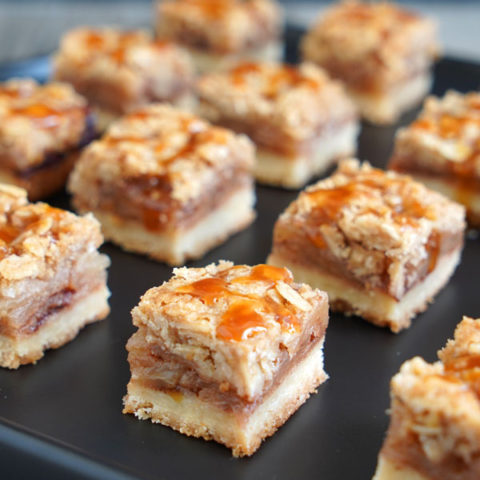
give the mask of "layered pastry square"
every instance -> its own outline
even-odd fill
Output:
[[[309,187],[281,214],[274,227],[272,251],[267,263],[289,268],[297,281],[304,282],[328,292],[331,309],[360,316],[379,326],[388,326],[394,333],[408,327],[416,313],[424,311],[436,294],[448,281],[460,259],[465,227],[465,212],[463,207],[405,176],[392,172],[385,172],[354,160],[345,160],[332,176]]]
[[[390,2],[375,2],[343,1],[328,9],[317,21],[301,42],[303,58],[316,63],[323,67],[334,77],[344,82],[350,95],[357,105],[363,117],[374,123],[387,124],[395,122],[403,112],[415,106],[430,91],[431,81],[431,66],[439,51],[434,23]]]
[[[212,126],[201,118],[165,105],[158,104],[146,107],[124,117],[112,125],[104,136],[85,150],[70,177],[69,186],[74,207],[81,212],[92,211],[101,223],[105,237],[127,250],[146,254],[153,258],[178,265],[189,259],[201,257],[206,251],[223,242],[227,237],[249,225],[254,219],[255,192],[251,172],[254,160],[254,145],[244,136],[239,136],[226,129]]]
[[[156,31],[159,38],[177,42],[189,51],[198,70],[202,73],[223,69],[239,61],[249,60],[273,61],[282,58],[283,50],[281,38],[283,27],[283,15],[279,5],[275,0],[156,0]]]
[[[273,434],[307,399],[327,377],[323,367],[323,344],[328,321],[328,295],[305,285],[294,283],[290,272],[286,269],[263,265],[249,266],[220,261],[219,265],[211,264],[204,268],[175,268],[172,278],[159,287],[149,289],[132,312],[133,322],[138,328],[126,345],[132,374],[124,401],[124,413],[133,413],[140,419],[150,419],[188,435],[216,441],[231,448],[234,456],[252,455],[264,439]]]
[[[56,82],[40,85],[32,79],[15,79],[0,84],[0,182],[16,185],[26,189],[31,200],[43,198],[54,193],[63,187],[81,149],[96,136],[94,121],[84,98],[77,94],[69,85]]]
[[[150,103],[164,101],[184,107],[191,107],[193,98],[190,92],[194,73],[193,64],[187,52],[170,42],[154,40],[149,33],[140,30],[126,31],[110,28],[77,28],[65,34],[53,62],[53,77],[72,84],[76,90],[87,98],[97,114],[99,123],[103,130],[117,117]]]
[[[438,352],[439,360],[433,364],[425,362],[421,357],[416,357],[404,363],[391,382],[391,417],[389,429],[379,456],[377,469],[373,480],[477,480],[480,475],[480,320],[464,317],[456,329],[454,339],[448,341],[446,347]]]
[[[443,98],[429,97],[425,102],[424,107],[417,120],[407,127],[400,130],[396,136],[394,151],[388,167],[396,171],[408,173],[428,186],[465,205],[469,222],[476,227],[480,227],[480,93],[474,92],[463,94],[450,90]]]
[[[356,149],[356,139],[359,127],[355,107],[338,82],[332,80],[319,68],[312,64],[302,64],[296,67],[283,64],[243,62],[225,72],[204,75],[197,84],[200,114],[213,122],[248,135],[257,146],[256,177],[260,182],[291,188],[299,188],[314,176],[323,172],[340,158],[352,155]]]
[[[44,203],[28,203],[25,190],[0,183],[0,366],[15,369],[24,364],[34,363],[41,358],[46,349],[59,347],[73,339],[81,328],[90,323],[105,318],[109,312],[108,299],[109,291],[106,285],[106,270],[110,259],[97,251],[103,240],[98,222],[90,215],[79,217],[69,212],[51,207]]]

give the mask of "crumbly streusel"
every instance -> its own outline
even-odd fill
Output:
[[[14,79],[0,85],[0,162],[5,166],[17,171],[21,171],[38,165],[45,161],[46,155],[54,153],[64,153],[76,148],[80,143],[85,132],[88,113],[87,103],[84,98],[77,94],[70,85],[56,82],[40,85],[32,79]]]
[[[168,42],[154,40],[149,33],[140,30],[124,31],[106,27],[97,29],[87,28],[77,28],[67,33],[62,39],[59,51],[54,60],[54,77],[70,82],[92,102],[119,113],[124,113],[155,100],[173,100],[190,88],[194,75],[193,65],[188,54],[176,45]],[[115,94],[113,99],[111,96],[106,85],[111,85]]]
[[[433,463],[439,463],[453,455],[468,463],[480,454],[480,390],[478,381],[480,372],[480,321],[465,317],[456,329],[454,340],[450,340],[445,348],[439,352],[440,362],[429,364],[417,357],[405,363],[392,380],[392,399],[405,407],[401,419],[401,432],[412,432],[418,440],[425,455]]]
[[[96,183],[120,183],[138,179],[149,179],[149,191],[155,201],[155,186],[167,183],[169,187],[169,196],[182,204],[200,196],[208,184],[223,170],[234,168],[247,172],[252,169],[254,158],[254,147],[247,137],[236,135],[225,129],[212,126],[201,118],[165,105],[156,104],[144,108],[124,117],[111,126],[104,137],[87,148],[77,164],[70,181],[70,189],[88,199],[93,209],[98,193],[95,188]]]
[[[69,212],[51,207],[44,203],[28,203],[25,190],[12,186],[0,184],[0,297],[12,298],[16,295],[23,294],[21,282],[33,278],[47,280],[55,275],[58,264],[63,260],[74,254],[78,249],[85,249],[85,241],[89,242],[87,248],[95,249],[99,247],[103,241],[99,225],[91,214],[79,217]]]
[[[385,282],[384,273],[388,275],[388,293],[397,298],[401,298],[410,285],[417,280],[416,267],[429,258],[429,239],[433,233],[462,231],[465,225],[465,212],[463,207],[428,189],[409,177],[372,168],[368,163],[361,164],[355,160],[341,162],[336,174],[307,188],[287,209],[279,218],[282,223],[295,225],[319,247],[328,249],[339,262],[346,262],[349,270],[371,288],[377,287]]]
[[[438,48],[435,36],[435,25],[431,21],[388,2],[362,2],[349,0],[341,2],[328,9],[319,19],[304,39],[302,49],[305,58],[323,65],[329,65],[333,71],[348,65],[359,67],[344,71],[344,80],[353,86],[391,85],[398,81],[428,69],[432,61],[438,55]],[[364,72],[369,72],[371,79],[362,79]]]
[[[465,94],[449,90],[443,98],[429,97],[426,101],[424,107],[417,120],[397,134],[394,157],[412,157],[412,169],[423,170],[433,173],[449,173],[462,177],[480,179],[480,94],[476,92]]]
[[[250,125],[265,125],[296,141],[307,140],[317,135],[319,130],[332,124],[356,117],[354,105],[346,96],[340,84],[330,79],[324,71],[312,64],[304,63],[296,67],[278,64],[243,63],[224,73],[212,73],[201,78],[197,85],[198,94],[209,119],[213,121],[225,119],[234,120]]]
[[[246,49],[254,48],[279,37],[282,27],[283,17],[279,6],[272,0],[161,0],[157,2],[157,32],[159,36],[177,41],[190,47],[215,51],[219,53],[225,53],[240,52]]]

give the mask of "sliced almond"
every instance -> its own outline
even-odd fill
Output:
[[[296,291],[283,281],[278,281],[276,284],[276,289],[281,296],[290,303],[297,307],[299,309],[303,311],[308,311],[312,309],[312,307],[309,302],[308,302]]]

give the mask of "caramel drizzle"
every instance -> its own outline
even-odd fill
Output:
[[[292,282],[291,274],[285,269],[261,264],[251,268],[249,275],[237,277],[228,283],[225,279],[232,270],[239,268],[238,266],[221,272],[215,277],[205,278],[181,287],[175,290],[179,293],[187,293],[198,298],[206,305],[212,305],[220,298],[227,298],[231,299],[228,309],[222,316],[221,320],[216,329],[216,337],[223,340],[239,342],[267,330],[268,326],[262,314],[272,314],[276,321],[280,323],[284,331],[292,332],[300,330],[300,325],[293,311],[284,304],[279,303],[267,296],[263,297],[253,294],[244,294],[230,290],[229,286],[236,283],[247,283],[259,281],[268,284],[269,289],[278,281]]]
[[[254,78],[260,76],[266,76],[265,81],[261,83],[260,95],[268,99],[275,99],[286,90],[293,87],[305,87],[316,91],[320,86],[319,82],[302,74],[297,68],[287,65],[280,65],[271,70],[255,62],[244,62],[233,68],[229,73],[233,85],[240,88],[246,86],[250,78]]]
[[[451,359],[444,363],[445,373],[442,378],[452,381],[456,380],[457,382],[461,381],[467,383],[479,398],[480,396],[480,355],[472,354],[467,354]]]
[[[46,205],[44,205],[44,208],[41,214],[34,215],[30,218],[26,219],[21,227],[14,226],[8,223],[0,224],[0,260],[11,254],[18,253],[17,244],[17,239],[21,236],[29,232],[34,232],[42,224],[42,215],[53,217],[54,222],[59,222],[65,211]]]
[[[111,43],[106,40],[106,36],[100,32],[90,31],[85,37],[84,41],[89,50],[101,53],[110,57],[113,61],[119,65],[125,63],[127,52],[130,47],[143,43],[142,38],[138,33],[134,31],[120,32],[116,33],[115,40]],[[159,49],[165,48],[168,44],[166,41],[157,40],[155,41],[147,42],[153,47]]]
[[[480,116],[467,114],[455,115],[444,113],[434,119],[430,118],[421,118],[415,121],[411,126],[412,129],[428,132],[438,136],[445,140],[459,140],[462,133],[469,125],[473,125],[480,130]],[[450,172],[456,176],[462,177],[467,179],[479,177],[476,171],[476,164],[480,155],[480,136],[472,140],[465,146],[468,154],[464,160],[460,162],[448,162],[447,167]],[[480,100],[472,99],[467,100],[468,108],[480,111]]]
[[[201,12],[207,17],[213,20],[217,20],[222,18],[226,16],[233,8],[239,4],[238,0],[183,0],[179,3],[183,3],[187,5],[193,6]]]

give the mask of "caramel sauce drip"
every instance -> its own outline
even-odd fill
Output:
[[[257,313],[256,309],[260,309],[264,306],[258,302],[250,300],[239,300],[234,302],[222,316],[222,320],[217,327],[216,336],[222,340],[233,341],[241,341],[262,331],[266,331],[267,327],[261,314]]]
[[[38,127],[45,128],[49,128],[56,127],[60,123],[60,119],[63,112],[52,108],[42,103],[37,103],[21,107],[13,107],[10,111],[12,114],[27,117],[33,121]]]
[[[239,2],[236,0],[183,0],[183,3],[188,4],[194,6],[198,9],[206,16],[213,20],[222,18]]]
[[[454,358],[444,362],[445,372],[445,377],[453,377],[460,381],[466,382],[475,391],[476,395],[480,397],[480,355],[471,354],[473,355],[465,355]]]
[[[285,90],[292,87],[306,87],[312,89],[318,89],[320,85],[318,81],[305,76],[296,68],[288,65],[279,66],[272,72],[265,71],[267,77],[261,93],[266,98],[271,99],[275,99]],[[235,67],[230,72],[230,77],[233,84],[238,87],[246,86],[249,77],[253,77],[257,74],[262,75],[263,69],[261,65],[253,62],[242,63]]]
[[[15,246],[12,245],[19,236],[30,231],[35,231],[37,227],[41,225],[42,221],[40,216],[36,215],[25,221],[21,228],[7,223],[0,224],[0,260],[13,253],[16,253]],[[59,222],[64,211],[50,206],[44,205],[44,214],[53,217],[54,222]]]
[[[123,32],[117,36],[118,41],[113,44],[108,43],[102,34],[92,31],[87,34],[84,41],[87,47],[91,50],[102,51],[118,64],[125,63],[126,53],[130,46],[138,42],[138,35],[134,32]],[[157,42],[158,46],[165,45],[165,42]]]
[[[300,330],[300,325],[294,313],[285,305],[277,302],[268,296],[262,297],[252,294],[243,294],[229,290],[229,284],[225,279],[230,270],[222,272],[218,277],[205,278],[184,286],[179,287],[176,291],[180,293],[187,293],[197,297],[207,305],[213,305],[218,298],[230,298],[232,302],[227,310],[223,315],[216,331],[217,338],[229,341],[240,341],[267,329],[262,313],[272,315],[281,326],[283,331],[293,332]],[[245,283],[255,281],[267,282],[271,286],[278,281],[292,281],[291,275],[286,269],[265,265],[258,265],[252,268],[249,275],[235,278],[230,283]],[[240,268],[238,266],[231,269]]]

